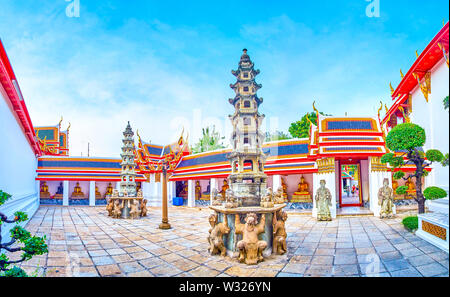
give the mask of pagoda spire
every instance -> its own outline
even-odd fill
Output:
[[[261,71],[254,69],[254,64],[247,53],[247,49],[244,49],[238,65],[238,69],[231,72],[237,79],[236,83],[229,85],[236,93],[234,98],[229,99],[230,104],[234,106],[235,110],[234,114],[229,116],[233,127],[233,131],[231,139],[232,151],[228,156],[232,168],[232,172],[230,176],[232,190],[237,197],[241,198],[244,206],[252,206],[259,205],[259,196],[265,193],[267,176],[264,173],[264,166],[266,157],[262,150],[262,145],[264,140],[264,136],[260,129],[264,116],[258,112],[259,107],[263,100],[257,96],[257,92],[262,86],[256,83],[255,78]],[[253,195],[248,196],[248,193],[253,193]]]
[[[121,158],[122,156],[121,169],[121,174],[120,191],[121,195],[126,195],[130,197],[136,197],[136,184],[135,179],[136,175],[135,170],[136,165],[135,162],[134,150],[135,146],[134,141],[134,131],[133,133],[129,120],[127,126],[123,134],[124,137],[122,141],[123,142],[122,151]]]

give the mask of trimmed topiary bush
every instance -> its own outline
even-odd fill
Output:
[[[24,277],[28,276],[24,270],[16,266],[12,266],[12,265],[29,260],[35,255],[40,255],[48,253],[48,248],[46,242],[45,244],[46,236],[42,237],[32,236],[31,233],[19,225],[19,223],[24,222],[29,218],[25,212],[14,212],[14,218],[10,219],[4,214],[0,212],[0,277]],[[1,235],[1,228],[4,223],[11,224],[15,224],[15,226],[10,230],[11,238],[9,242],[3,242]],[[3,250],[4,250],[10,253],[22,252],[21,257],[17,260],[10,260]],[[0,206],[6,202],[11,196],[11,195],[0,190]]]
[[[406,229],[412,232],[417,229],[418,229],[418,217],[416,216],[408,216],[410,217],[405,217],[402,221],[402,223]]]
[[[425,199],[429,200],[433,200],[447,197],[447,192],[439,187],[431,186],[432,187],[427,187],[423,192]]]

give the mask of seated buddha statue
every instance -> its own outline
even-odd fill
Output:
[[[310,202],[311,200],[311,196],[309,192],[309,186],[304,177],[302,175],[301,177],[299,185],[298,183],[298,188],[296,192],[294,193],[293,197],[292,202]]]
[[[54,199],[62,199],[63,197],[63,190],[64,192],[63,184],[64,183],[60,182],[59,186],[58,186],[56,194],[54,195]]]
[[[80,185],[79,187],[79,182],[77,182],[75,188],[74,186],[74,190],[71,196],[73,198],[84,198],[85,195],[84,194],[82,191]]]
[[[95,195],[96,199],[101,199],[102,196],[99,190],[97,184],[95,187]]]
[[[196,181],[195,192],[195,197],[196,199],[200,199],[201,197],[201,189],[200,182],[198,181]]]
[[[285,201],[286,203],[288,198],[287,191],[287,186],[283,178],[281,178],[281,179],[283,194],[282,194]]]
[[[47,186],[46,181],[43,181],[42,185],[41,183],[40,192],[40,197],[43,198],[50,198],[50,194],[48,190],[48,184]]]
[[[412,195],[414,198],[416,194],[415,183],[412,182],[411,178],[408,178],[408,179],[405,184],[406,187],[407,185],[407,194]],[[405,194],[405,198],[411,198],[406,195]]]
[[[394,180],[393,178],[392,183],[392,190],[393,188],[394,198],[396,194],[397,196],[396,191],[397,187],[398,189],[398,184],[397,180]]]
[[[184,182],[181,187],[181,191],[179,192],[179,196],[185,199],[187,198],[188,194],[188,186],[187,182]]]
[[[224,178],[222,188],[221,187],[221,192],[220,192],[223,198],[224,197],[225,197],[226,190],[230,189],[229,188],[228,182],[226,178],[225,180]]]
[[[111,183],[109,183],[106,190],[105,195],[104,199],[105,198],[108,196],[111,196],[113,193],[113,188]]]
[[[201,199],[204,200],[210,200],[210,185],[208,185],[206,191],[203,191],[201,195]]]

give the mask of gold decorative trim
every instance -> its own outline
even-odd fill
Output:
[[[445,241],[447,237],[446,230],[446,229],[437,225],[424,221],[422,221],[422,230],[439,238]]]
[[[414,78],[417,79],[418,83],[423,94],[426,100],[426,102],[428,102],[429,96],[430,93],[431,95],[431,73],[429,72],[427,72],[423,78],[424,80],[423,84],[420,80],[419,77],[416,73],[413,73]]]
[[[382,172],[387,171],[389,170],[386,164],[381,163],[381,157],[371,157],[371,171],[374,172]]]
[[[318,172],[320,174],[330,173],[334,173],[335,171],[335,159],[333,158],[322,158],[324,159],[319,159],[317,160]]]

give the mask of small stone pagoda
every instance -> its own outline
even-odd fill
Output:
[[[133,132],[129,122],[123,133],[124,137],[122,141],[123,142],[121,158],[122,158],[121,167],[121,175],[120,190],[114,189],[112,195],[107,196],[108,203],[106,207],[108,214],[114,218],[136,218],[140,216],[146,216],[147,210],[146,206],[147,200],[143,199],[142,190],[136,191],[136,184],[135,180],[136,174],[135,170],[136,166],[134,152],[135,148],[134,141],[134,132]]]
[[[281,210],[285,207],[282,189],[278,189],[276,193],[267,187],[267,177],[263,170],[266,158],[262,150],[264,135],[260,130],[264,115],[259,114],[258,108],[264,99],[258,97],[256,91],[262,87],[254,81],[260,70],[254,70],[254,65],[244,48],[237,70],[231,72],[237,79],[236,83],[229,86],[235,91],[236,96],[228,101],[234,106],[234,114],[229,116],[233,126],[233,132],[231,137],[232,151],[228,156],[232,170],[229,176],[230,187],[224,194],[219,192],[215,189],[213,193],[213,204],[210,208],[216,212],[210,216],[209,220],[211,227],[208,239],[210,253],[237,257],[239,261],[250,265],[256,264],[273,253],[278,254],[283,254],[287,252],[285,222],[288,214]]]

